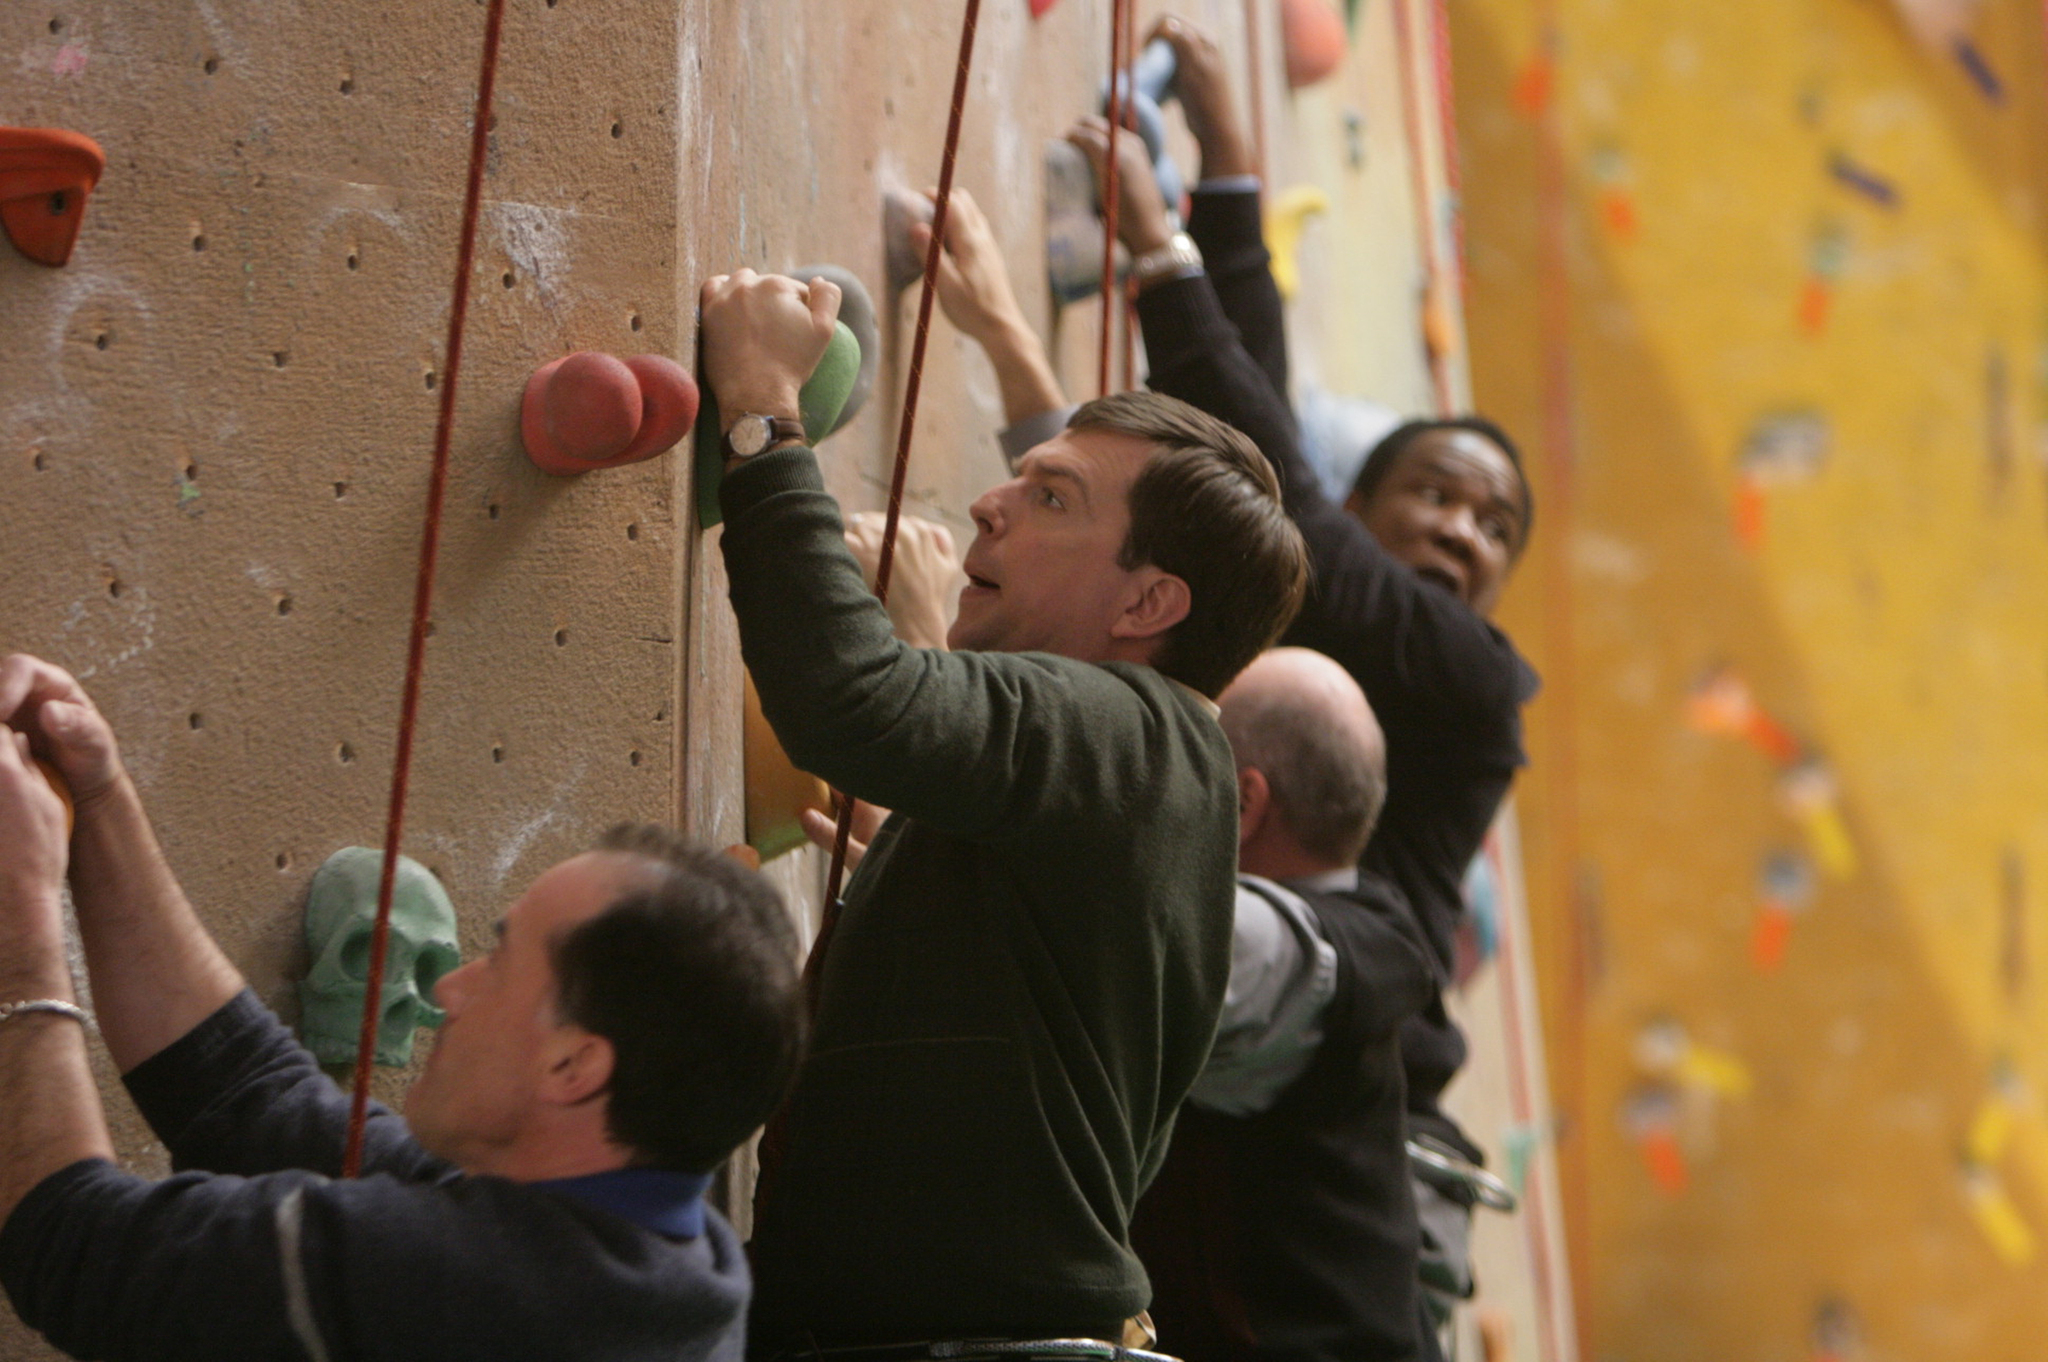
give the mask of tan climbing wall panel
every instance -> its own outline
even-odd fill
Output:
[[[12,585],[0,610],[0,647],[32,650],[77,669],[111,715],[176,867],[202,913],[266,998],[289,1010],[303,965],[298,916],[308,875],[338,845],[379,841],[436,403],[483,11],[471,4],[146,6],[55,2],[9,5],[0,16],[0,122],[76,127],[102,142],[110,165],[69,268],[43,270],[0,248],[0,575]],[[447,878],[471,950],[522,882],[617,818],[674,816],[680,624],[674,468],[664,461],[576,483],[551,480],[528,466],[511,438],[520,385],[532,365],[570,348],[676,348],[674,16],[644,5],[623,25],[594,5],[513,4],[482,229],[407,849]],[[116,1099],[123,1154],[153,1168],[141,1130]],[[5,1317],[0,1357],[38,1356]]]

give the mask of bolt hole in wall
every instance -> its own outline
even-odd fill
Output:
[[[276,854],[274,861],[276,868],[281,871],[287,871],[291,865],[291,856],[287,853],[281,852]]]
[[[488,519],[495,521],[499,519],[501,514],[501,507],[495,503],[487,504],[487,515]]]
[[[424,372],[423,379],[425,388],[430,391],[436,388],[438,380],[438,376],[436,372],[430,369]]]
[[[209,76],[216,74],[220,65],[220,59],[216,56],[208,56],[203,63],[203,71]]]
[[[554,634],[554,641],[557,647],[565,647],[568,640],[568,631],[565,629],[558,629]]]
[[[619,139],[623,137],[623,123],[620,121],[614,121],[610,127],[610,134],[612,138]]]
[[[291,615],[293,608],[293,603],[289,595],[278,597],[275,603],[276,614],[281,617]]]
[[[107,592],[111,598],[118,599],[123,595],[124,585],[117,578],[109,580],[107,587]]]
[[[641,535],[637,524],[629,524],[626,528],[626,538],[630,541],[637,541]]]
[[[643,326],[643,320],[641,314],[636,311],[630,314],[629,319],[629,329],[634,332],[639,332]]]
[[[513,289],[516,284],[516,277],[513,271],[507,270],[501,277],[502,286],[507,290]]]
[[[192,248],[195,253],[200,253],[205,251],[207,247],[207,242],[204,235],[196,233],[191,240],[191,244]]]
[[[351,249],[346,256],[346,268],[352,272],[360,270],[360,258],[359,249]]]
[[[107,350],[112,343],[112,335],[108,332],[100,332],[95,335],[94,342],[96,349],[103,351]]]
[[[34,470],[38,472],[45,471],[48,466],[47,456],[43,452],[39,451],[33,455],[31,460]]]
[[[277,351],[272,353],[273,366],[280,369],[286,367],[289,361],[289,353],[285,351]]]
[[[333,485],[333,496],[338,500],[345,498],[348,488],[346,482],[335,482]]]
[[[199,712],[194,711],[188,715],[188,727],[194,731],[200,731],[204,726],[204,716]]]
[[[354,83],[352,76],[344,75],[339,84],[339,90],[341,94],[346,95],[352,94],[354,89]]]
[[[643,754],[638,750],[633,750],[629,752],[629,764],[634,767],[639,767],[643,761]]]
[[[504,760],[504,749],[502,745],[493,745],[491,749],[491,759],[494,764],[501,764]]]
[[[61,17],[52,17],[48,23],[48,31],[54,35],[60,33],[65,23]]]

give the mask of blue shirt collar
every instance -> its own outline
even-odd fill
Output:
[[[557,1193],[675,1240],[699,1237],[704,1231],[704,1196],[713,1178],[708,1174],[699,1175],[652,1168],[626,1168],[577,1177],[539,1182],[530,1185]]]

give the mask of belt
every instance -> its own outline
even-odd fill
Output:
[[[1090,1338],[1058,1338],[1054,1339],[987,1339],[941,1340],[898,1344],[792,1347],[777,1352],[771,1362],[1035,1362],[1180,1362],[1168,1355]]]

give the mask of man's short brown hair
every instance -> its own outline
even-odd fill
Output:
[[[1298,531],[1284,511],[1277,476],[1254,444],[1238,430],[1180,400],[1157,393],[1138,391],[1111,395],[1080,406],[1067,425],[1073,431],[1101,430],[1148,441],[1155,449],[1129,490],[1130,527],[1118,558],[1124,569],[1153,565],[1184,580],[1191,595],[1189,614],[1167,634],[1152,665],[1161,672],[1214,699],[1255,656],[1275,642],[1300,609],[1309,577],[1308,554]]]

